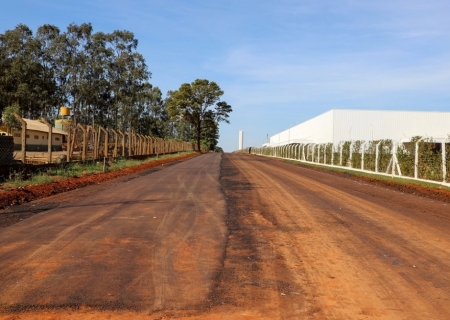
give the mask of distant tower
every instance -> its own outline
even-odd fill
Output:
[[[244,132],[245,131],[241,130],[239,132],[239,150],[243,149],[243,142],[244,136]]]

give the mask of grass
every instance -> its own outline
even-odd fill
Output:
[[[0,185],[0,188],[8,190],[27,186],[43,184],[69,178],[100,173],[104,172],[103,169],[103,162],[90,162],[80,163],[72,163],[60,168],[51,168],[45,172],[41,172],[32,175],[26,179],[19,175],[17,175],[12,179]],[[193,153],[194,152],[181,152],[177,154],[169,154],[151,157],[144,160],[140,160],[121,158],[117,158],[105,167],[105,172],[115,171],[126,168],[136,166],[154,161],[168,158],[172,158]]]
[[[418,180],[406,179],[394,176],[392,177],[383,175],[373,174],[345,169],[346,168],[340,168],[324,166],[308,163],[291,160],[286,159],[282,159],[282,161],[301,166],[316,168],[323,170],[338,172],[357,177],[369,178],[370,179],[382,181],[392,181],[396,183],[407,185],[418,185],[422,187],[429,188],[443,189],[450,191],[450,187],[444,186],[440,184],[431,182],[427,182]]]

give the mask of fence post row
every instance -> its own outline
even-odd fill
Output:
[[[438,148],[433,148],[434,159],[431,164],[435,169],[431,168],[423,169],[425,173],[420,179],[442,183],[448,185],[449,183],[447,166],[449,154],[446,149],[448,143],[450,143],[450,136],[437,142],[433,140],[425,142],[423,137],[414,142],[414,156],[411,148],[406,148],[404,144],[405,140],[393,141],[388,140],[370,141],[342,141],[336,144],[332,143],[319,144],[313,143],[292,143],[285,145],[270,147],[255,147],[243,149],[238,151],[258,155],[285,158],[306,162],[345,167],[352,168],[368,172],[379,173],[381,168],[384,173],[380,173],[415,179],[419,179],[419,163],[421,155],[420,147],[421,143],[433,143],[441,148],[440,152],[436,152]],[[357,154],[360,154],[360,164],[355,157]],[[344,146],[347,159],[344,164]],[[389,158],[382,156],[387,154],[389,150]],[[402,163],[398,160],[402,154]],[[411,167],[414,158],[414,168]],[[339,153],[339,159],[337,159],[337,153]],[[440,175],[436,175],[436,169]],[[330,156],[326,155],[330,151]],[[408,163],[411,168],[408,169]],[[438,163],[435,159],[439,159]]]

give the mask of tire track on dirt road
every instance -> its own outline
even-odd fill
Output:
[[[182,263],[178,262],[180,268],[189,268],[192,274],[195,270],[202,271],[196,275],[191,274],[189,279],[176,279],[176,281],[183,282],[189,281],[196,284],[196,290],[206,296],[210,289],[210,285],[204,286],[205,280],[212,277],[218,270],[206,271],[201,265],[202,261],[210,259],[201,254],[201,247],[206,240],[204,235],[215,231],[216,239],[225,239],[226,234],[223,216],[218,215],[210,204],[204,198],[210,196],[212,190],[205,190],[205,186],[210,189],[211,183],[218,185],[218,173],[213,179],[208,166],[207,157],[204,157],[205,161],[194,170],[190,169],[188,175],[177,175],[178,185],[172,196],[175,205],[166,211],[163,221],[159,226],[155,235],[155,241],[156,245],[153,251],[154,270],[153,274],[155,287],[159,292],[155,297],[154,310],[162,310],[179,304],[180,298],[179,292],[171,290],[168,274],[173,276],[173,271],[169,272],[171,264],[176,263],[173,256],[181,253],[185,256],[192,246],[200,246],[200,252],[191,252],[188,259],[184,259]],[[219,167],[220,157],[216,156],[211,165]],[[198,232],[206,226],[211,231]],[[187,225],[179,223],[186,220]],[[203,304],[202,299],[196,304]],[[194,304],[190,307],[195,309]],[[224,207],[225,202],[221,200]],[[210,183],[205,184],[209,179]],[[172,278],[171,283],[175,282]],[[196,234],[192,235],[195,230]]]
[[[236,204],[244,213],[238,219],[242,225],[251,224],[253,228],[246,228],[246,234],[256,242],[260,239],[270,243],[282,261],[279,266],[271,266],[269,271],[259,270],[249,277],[280,277],[286,267],[290,272],[290,280],[302,293],[296,301],[272,302],[268,293],[264,298],[263,314],[284,318],[315,318],[338,319],[350,318],[399,319],[446,319],[450,313],[449,262],[449,252],[448,217],[441,218],[446,207],[439,203],[430,204],[426,198],[414,197],[405,205],[403,200],[411,197],[379,189],[369,185],[363,186],[352,181],[264,158],[236,154],[225,156],[237,171],[235,180],[247,182],[249,186],[239,199],[249,198],[248,202]],[[425,207],[433,213],[429,220],[422,212]],[[244,300],[242,306],[248,306]]]
[[[39,213],[28,219],[1,230],[0,235],[0,315],[9,313],[18,314],[25,319],[39,310],[64,313],[63,319],[69,316],[65,310],[84,308],[100,316],[109,310],[135,310],[135,316],[152,313],[158,310],[204,310],[204,303],[213,285],[215,276],[221,266],[226,234],[226,204],[219,185],[220,154],[207,154],[123,183],[51,210]]]
[[[393,292],[391,297],[394,301],[400,297],[410,296],[409,292],[421,292],[421,299],[410,302],[405,299],[401,303],[404,310],[413,310],[418,314],[433,306],[438,310],[443,309],[441,303],[434,298],[440,294],[436,288],[436,284],[440,287],[449,287],[449,267],[446,261],[450,253],[449,248],[442,245],[430,238],[440,232],[440,240],[445,239],[449,242],[448,234],[443,233],[439,228],[417,224],[417,220],[411,219],[398,211],[362,198],[360,189],[356,196],[348,192],[343,192],[335,188],[324,188],[323,184],[307,178],[292,174],[292,168],[286,167],[286,170],[280,172],[278,176],[280,181],[295,183],[305,189],[309,188],[316,190],[316,197],[320,199],[321,207],[327,211],[328,219],[334,223],[339,223],[366,248],[366,252],[372,253],[369,266],[364,267],[375,270],[380,284],[389,286]],[[391,275],[377,271],[384,268],[394,266],[398,275],[395,279]],[[436,204],[437,208],[442,210],[442,204]],[[422,202],[429,202],[422,198]],[[354,241],[354,237],[348,239]],[[353,251],[354,255],[359,251]],[[322,188],[322,193],[318,192]]]

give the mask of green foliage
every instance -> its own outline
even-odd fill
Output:
[[[306,144],[305,148],[304,149],[305,157],[306,161],[312,161],[312,145],[310,144]]]
[[[325,163],[328,164],[332,164],[332,151],[333,146],[332,143],[327,143],[329,144],[325,144],[324,147],[325,148],[324,151]]]
[[[442,144],[430,142],[431,138],[420,142],[419,141],[418,178],[439,181],[443,181],[442,162]]]
[[[361,168],[362,155],[361,152],[361,146],[363,142],[364,141],[356,140],[358,141],[353,141],[352,148],[352,158],[350,159],[351,161],[351,167],[359,169]]]
[[[335,165],[339,165],[340,163],[340,152],[333,152],[333,163],[331,164]]]
[[[17,104],[13,104],[13,105],[7,107],[3,110],[2,115],[2,121],[5,126],[11,131],[14,130],[20,130],[21,128],[21,122],[16,118],[14,114],[16,113],[20,116],[21,114],[19,106]]]
[[[172,119],[169,113],[168,104],[172,99],[170,90],[167,98],[163,99],[160,89],[151,85],[148,81],[151,76],[143,56],[137,51],[138,41],[132,32],[124,30],[110,33],[95,32],[91,23],[71,24],[63,31],[56,26],[47,24],[40,26],[35,34],[26,25],[20,24],[13,29],[0,34],[0,114],[7,106],[18,105],[22,117],[34,119],[42,117],[54,120],[58,115],[60,105],[71,107],[73,120],[84,125],[100,126],[125,132],[131,129],[140,134],[163,138],[179,139],[183,141],[206,139],[213,150],[218,141],[218,123],[222,121],[228,122],[228,117],[231,107],[218,99],[224,92],[214,83],[204,80],[197,80],[190,86],[195,102],[194,106],[200,106],[200,129],[193,123],[197,113],[186,113]]]
[[[405,143],[400,146],[397,150],[397,157],[401,171],[404,176],[414,177],[414,172],[415,150],[415,143],[413,142],[408,142],[410,143]]]
[[[43,116],[51,119],[57,117],[59,106],[64,105],[71,107],[74,120],[80,123],[105,126],[123,130],[132,126],[137,128],[142,109],[150,98],[147,94],[151,86],[147,81],[150,76],[143,56],[136,51],[138,41],[130,31],[115,31],[110,34],[100,32],[94,33],[91,23],[78,24],[70,24],[64,32],[54,25],[44,25],[39,27],[35,35],[27,26],[20,24],[13,29],[0,34],[0,97],[0,112],[6,107],[15,103],[19,105],[23,116],[29,118],[37,118]]]
[[[450,143],[448,143],[445,145],[446,151],[445,149],[446,155],[446,175],[445,180],[446,182],[450,182]]]
[[[349,141],[347,141],[343,143],[342,148],[342,165],[344,166],[348,166],[350,163],[350,148],[351,142]]]
[[[231,106],[224,101],[220,101],[220,98],[224,93],[215,82],[204,79],[198,79],[190,84],[186,83],[182,84],[178,90],[171,92],[168,101],[168,110],[171,118],[178,122],[189,123],[192,127],[198,148],[201,147],[202,132],[209,131],[209,136],[205,137],[211,142],[217,134],[216,126],[222,121],[228,123],[229,114],[232,110]]]
[[[376,151],[378,147],[378,172],[382,173],[391,172],[393,157],[392,153],[393,149],[393,140],[380,140],[365,143],[362,141],[347,141],[340,143],[338,152],[334,152],[332,144],[321,144],[319,150],[319,145],[311,144],[299,144],[291,146],[252,148],[252,153],[270,156],[276,156],[284,158],[289,157],[293,159],[301,160],[305,159],[310,162],[321,163],[340,165],[340,154],[342,148],[342,166],[347,167],[351,166],[357,169],[361,168],[362,160],[362,146],[364,146],[364,170],[375,171],[377,165],[376,160]],[[450,182],[450,143],[435,143],[432,138],[422,140],[419,136],[413,138],[411,142],[406,142],[399,145],[396,149],[396,155],[402,175],[408,177],[414,177],[415,171],[415,154],[416,144],[418,141],[418,178],[427,180],[442,181]],[[445,156],[446,174],[444,178],[443,174],[442,147],[445,147]],[[352,157],[350,162],[350,144],[352,149]],[[320,162],[319,160],[318,153],[320,153]],[[333,154],[333,161],[330,159]],[[389,172],[387,170],[389,166]]]
[[[364,152],[364,169],[366,170],[375,171],[375,166],[376,156],[375,151],[376,143],[373,141],[369,141],[366,145]]]
[[[392,150],[393,144],[392,140],[380,140],[379,142],[378,151],[379,149],[378,170],[380,172],[386,172],[389,165],[389,163],[392,157]]]

